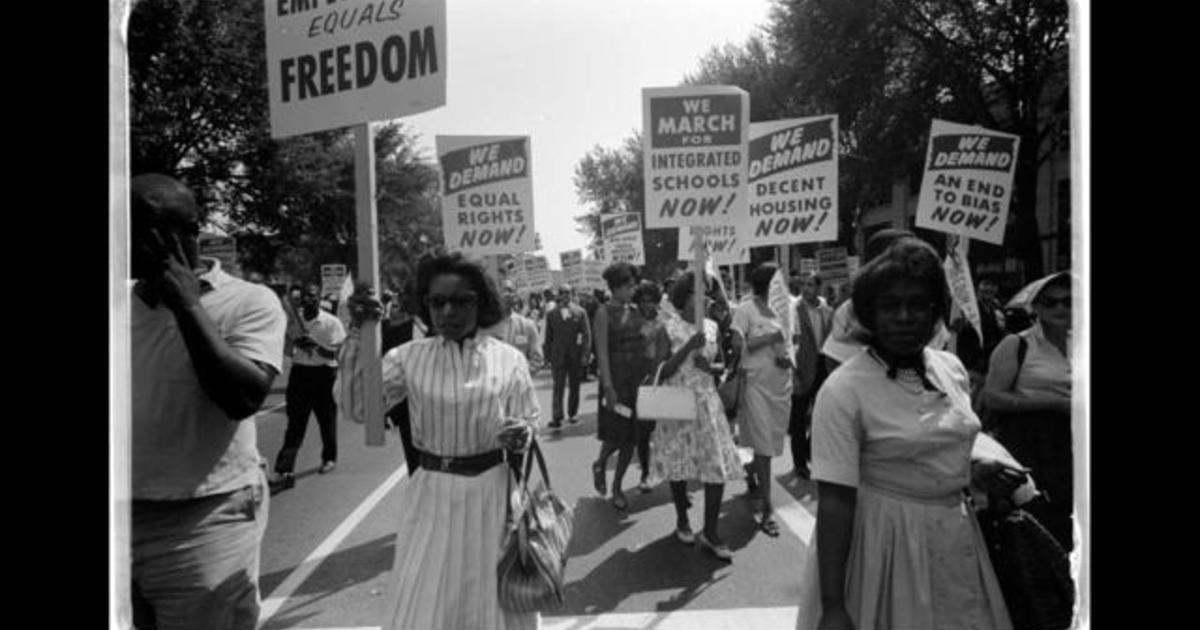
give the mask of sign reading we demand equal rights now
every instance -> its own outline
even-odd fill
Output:
[[[446,247],[450,250],[477,255],[512,254],[535,250],[529,136],[435,136],[435,144],[442,170],[443,196],[441,200]]]
[[[781,120],[751,124],[748,154],[749,200],[748,222],[737,229],[751,247],[838,240],[838,172],[837,115]]]
[[[264,0],[271,137],[280,138],[379,120],[389,120],[443,106],[446,99],[446,9],[444,0]]]
[[[1019,146],[1019,136],[935,119],[931,126],[929,149],[916,214],[916,226],[976,239],[999,245],[1003,243]]]
[[[744,224],[748,205],[746,167],[749,130],[749,94],[743,90],[729,86],[695,86],[689,87],[643,89],[645,209],[646,228],[663,228]]]

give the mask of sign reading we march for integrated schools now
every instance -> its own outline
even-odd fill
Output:
[[[738,226],[738,231],[751,247],[838,240],[838,172],[837,115],[751,123],[748,153],[749,201],[748,222]]]
[[[687,227],[693,225],[731,225],[744,223],[748,206],[746,167],[749,130],[749,94],[743,90],[729,86],[695,86],[689,87],[643,89],[645,209],[645,228]]]
[[[605,258],[611,263],[624,262],[636,265],[645,265],[645,258],[641,222],[641,216],[637,213],[620,213],[600,216],[601,232]]]
[[[446,99],[446,0],[264,0],[271,129],[273,139],[404,116],[443,106]]]
[[[435,136],[435,142],[442,170],[443,196],[441,200],[446,249],[478,255],[511,254],[535,250],[535,245],[530,158],[530,141],[528,136]]]
[[[1003,243],[1019,146],[1019,136],[935,119],[932,123],[928,153],[916,214],[916,226],[976,239],[999,245]]]

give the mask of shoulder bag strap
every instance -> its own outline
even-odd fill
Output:
[[[1018,334],[1017,364],[1017,368],[1014,373],[1012,381],[1009,387],[1009,391],[1015,391],[1018,378],[1028,351],[1028,342],[1024,335]]]

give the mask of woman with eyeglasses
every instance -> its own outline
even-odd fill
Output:
[[[677,516],[676,538],[685,545],[697,544],[717,558],[727,562],[732,560],[732,553],[719,536],[717,526],[725,482],[743,478],[743,472],[715,382],[712,362],[717,353],[717,324],[695,310],[693,273],[689,271],[672,284],[669,297],[673,310],[667,314],[664,322],[672,353],[661,365],[661,383],[692,388],[696,395],[697,417],[695,422],[659,421],[651,438],[652,478],[668,480]],[[699,480],[704,486],[704,526],[699,535],[692,531],[688,514],[690,503],[687,493],[688,480]],[[703,321],[704,333],[696,332],[696,321]]]
[[[418,267],[416,288],[422,318],[430,323],[435,336],[405,343],[384,355],[382,375],[386,410],[403,403],[410,409],[412,441],[420,459],[420,469],[399,483],[401,511],[397,534],[392,586],[385,604],[383,628],[390,630],[421,628],[537,628],[537,613],[512,613],[499,608],[497,570],[506,515],[508,462],[527,447],[541,415],[526,360],[519,350],[480,331],[501,321],[501,303],[494,283],[480,265],[456,253],[424,259]]]
[[[1031,503],[1027,508],[1067,551],[1073,549],[1073,459],[1072,454],[1070,337],[1072,321],[1072,276],[1063,271],[1046,281],[1032,300],[1036,321],[1030,328],[1002,340],[992,353],[983,392],[984,404],[998,415],[997,438],[1017,459],[1030,468],[1046,501]]]
[[[787,351],[786,338],[792,334],[785,327],[782,313],[776,313],[768,303],[769,286],[778,269],[775,264],[765,263],[753,270],[749,276],[753,298],[738,305],[734,311],[731,327],[742,338],[740,369],[745,375],[736,413],[741,445],[752,449],[754,457],[751,467],[751,495],[759,505],[759,528],[768,536],[777,537],[780,533],[771,502],[771,459],[782,454],[791,415],[792,361]]]
[[[827,630],[892,628],[1008,630],[1012,625],[977,522],[965,502],[964,489],[973,483],[997,494],[1010,493],[1024,480],[1024,472],[971,452],[981,423],[971,408],[968,373],[954,354],[926,347],[948,306],[948,291],[938,254],[927,244],[915,238],[901,238],[860,270],[854,281],[852,300],[856,318],[866,331],[867,348],[851,357],[829,376],[816,396],[812,432],[812,477],[819,487],[814,562],[809,562],[797,628]]]

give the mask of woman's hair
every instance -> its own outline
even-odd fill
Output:
[[[860,324],[869,332],[874,333],[876,298],[889,287],[901,280],[910,280],[923,284],[929,289],[933,304],[933,322],[943,318],[948,311],[949,295],[942,266],[934,248],[916,237],[902,237],[894,242],[890,247],[859,270],[853,281],[852,301],[854,314]]]
[[[674,281],[671,285],[669,291],[669,300],[675,308],[681,311],[688,300],[693,296],[694,290],[694,277],[693,272],[688,271]]]
[[[767,262],[760,265],[749,274],[749,281],[754,293],[759,296],[766,296],[769,291],[770,284],[778,268],[776,264]]]
[[[602,276],[611,291],[630,282],[636,282],[638,279],[637,269],[632,265],[625,262],[617,262],[610,265],[603,271]]]
[[[436,276],[448,274],[457,275],[465,279],[477,296],[477,327],[484,328],[492,326],[500,322],[503,317],[499,296],[494,279],[486,273],[482,265],[465,257],[460,252],[424,258],[420,263],[417,272],[416,295],[420,318],[429,325],[433,323],[426,301],[432,281]]]
[[[636,304],[648,300],[657,303],[661,301],[662,295],[662,291],[655,282],[648,280],[642,280],[636,288],[633,294],[632,301]]]

